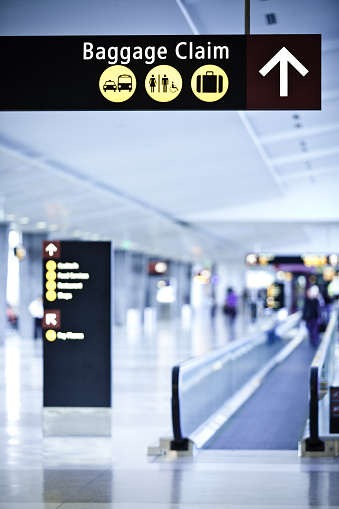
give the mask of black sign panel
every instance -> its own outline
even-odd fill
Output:
[[[233,110],[260,109],[321,109],[321,35],[201,35],[194,36],[0,36],[2,77],[0,84],[0,110],[16,111],[35,110]]]
[[[44,316],[43,321],[44,368],[44,407],[111,407],[111,261],[111,242],[93,242],[43,241]]]
[[[0,110],[168,110],[227,109],[246,109],[246,40],[244,36],[214,36],[46,36],[14,37],[4,36],[0,38],[2,61],[2,75],[7,77],[0,82]],[[25,58],[20,58],[24,50]]]
[[[330,387],[330,433],[339,433],[339,387],[337,386],[335,387]]]

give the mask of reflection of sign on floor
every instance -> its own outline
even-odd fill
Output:
[[[179,72],[173,67],[166,65],[161,65],[155,67],[150,70],[145,79],[145,88],[149,96],[156,101],[161,102],[168,102],[173,100],[180,94],[182,87],[182,78]]]

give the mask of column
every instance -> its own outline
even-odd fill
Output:
[[[42,252],[42,243],[46,238],[46,234],[42,233],[24,233],[22,240],[23,245],[26,249],[26,256],[24,260],[20,261],[20,314],[19,323],[20,333],[22,337],[33,337],[33,319],[28,310],[29,303],[37,297],[43,295]]]
[[[9,225],[5,223],[0,223],[0,344],[4,342],[6,326],[7,325],[6,310],[7,298],[6,300],[7,288],[8,262],[8,245],[9,229]]]
[[[140,322],[143,322],[144,310],[146,306],[146,295],[147,273],[147,264],[148,258],[145,254],[132,252],[131,255],[131,265],[130,269],[131,271],[130,276],[128,279],[129,284],[127,298],[127,309],[137,310],[140,317]]]
[[[178,270],[178,292],[177,290],[179,309],[178,311],[181,315],[181,310],[184,305],[190,304],[191,298],[192,276],[192,264],[185,262],[180,262]]]
[[[114,304],[114,321],[115,325],[125,325],[126,321],[127,311],[129,302],[128,301],[128,297],[131,281],[132,274],[131,272],[132,254],[130,251],[118,250],[114,250],[114,292],[113,296]]]

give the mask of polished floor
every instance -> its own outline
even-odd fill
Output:
[[[171,369],[173,365],[229,341],[229,331],[221,315],[211,322],[208,314],[198,314],[190,319],[165,321],[157,324],[148,323],[146,328],[142,327],[130,316],[128,326],[114,329],[113,348],[113,420],[111,437],[43,437],[41,424],[42,402],[42,341],[19,337],[14,331],[10,331],[0,346],[0,509],[202,509],[231,508],[238,509],[305,508],[310,507],[339,508],[339,458],[298,458],[296,451],[197,450],[193,457],[176,457],[175,453],[157,457],[147,456],[147,447],[158,442],[159,437],[171,435],[170,413]],[[249,330],[239,320],[236,333],[241,334]]]

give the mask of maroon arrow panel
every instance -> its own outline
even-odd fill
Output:
[[[269,110],[278,109],[307,109],[312,110],[321,109],[321,35],[255,35],[247,36],[247,109]],[[303,77],[289,62],[288,67],[288,97],[280,97],[280,64],[276,65],[265,77],[260,74],[260,69],[272,59],[284,46],[309,72]]]

